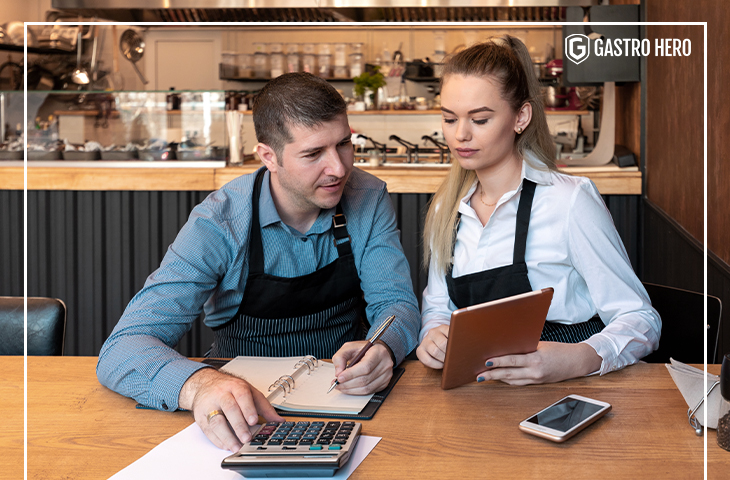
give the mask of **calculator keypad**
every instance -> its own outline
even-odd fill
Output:
[[[352,435],[356,423],[349,421],[345,422],[333,421],[328,422],[318,421],[312,422],[300,421],[298,422],[270,422],[261,427],[248,444],[252,447],[257,447],[256,450],[295,450],[299,451],[306,450],[314,451],[331,450],[342,450]]]

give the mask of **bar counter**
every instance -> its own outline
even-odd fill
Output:
[[[135,162],[121,168],[105,166],[102,161],[86,167],[67,166],[59,161],[59,166],[28,166],[28,190],[95,191],[214,191],[239,176],[250,173],[262,165],[258,163],[247,164],[241,167],[207,166],[199,167],[200,162],[193,166],[155,166],[151,168],[143,162]],[[374,167],[364,164],[357,164],[358,168],[369,172],[387,182],[389,193],[434,193],[450,168],[443,166],[384,166]],[[641,195],[642,175],[637,167],[619,168],[612,164],[600,167],[567,167],[560,170],[570,174],[588,177],[595,183],[602,195]],[[3,162],[7,165],[0,164],[0,190],[24,190],[23,165],[19,162]]]

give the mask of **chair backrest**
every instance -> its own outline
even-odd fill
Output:
[[[63,355],[66,320],[66,308],[63,302],[57,299],[49,298],[28,297],[28,305],[27,338],[28,342],[27,349],[28,355]],[[0,355],[24,355],[24,297],[0,297]]]
[[[719,298],[707,295],[707,324],[704,320],[704,295],[700,293],[671,287],[648,283],[644,284],[653,306],[660,314],[662,321],[662,328],[659,348],[642,360],[651,363],[668,363],[670,357],[684,363],[704,363],[704,331],[707,330],[708,344],[708,363],[716,362],[722,304]]]

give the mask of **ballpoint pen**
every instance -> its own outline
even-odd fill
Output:
[[[393,322],[395,318],[395,315],[391,315],[380,325],[373,335],[367,342],[363,348],[359,351],[357,355],[346,367],[346,369],[351,367],[361,361],[367,352],[373,345],[377,341]],[[329,394],[339,383],[335,377],[327,393]]]

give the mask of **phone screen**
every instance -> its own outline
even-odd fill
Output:
[[[602,406],[571,398],[567,398],[527,419],[528,422],[550,428],[562,432],[566,432],[592,415],[601,410]]]

